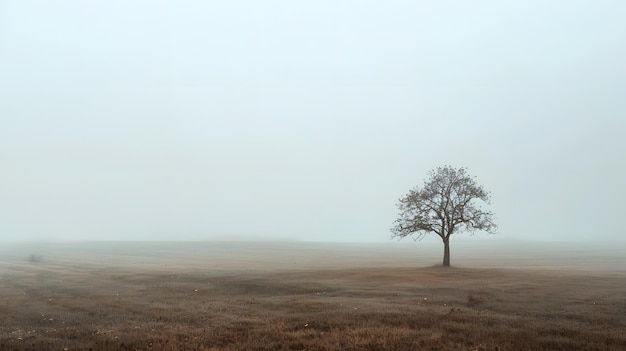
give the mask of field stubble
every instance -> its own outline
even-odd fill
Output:
[[[127,255],[112,266],[92,264],[73,265],[57,260],[35,262],[6,260],[0,267],[0,350],[444,350],[626,350],[626,275],[623,271],[597,272],[482,267],[456,268],[395,266],[369,267],[365,264],[334,268],[300,265],[282,269],[261,267],[232,270],[203,268],[198,265],[169,267],[142,264],[140,256]],[[92,252],[87,261],[105,260]]]

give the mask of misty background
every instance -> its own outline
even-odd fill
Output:
[[[621,222],[626,194],[626,98],[626,1],[307,1],[56,1],[0,0],[0,241],[45,240],[289,240],[387,242],[397,213],[395,202],[411,188],[422,184],[429,170],[446,164],[466,168],[492,195],[500,238],[531,240],[624,240]]]

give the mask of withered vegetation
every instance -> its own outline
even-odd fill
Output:
[[[5,263],[0,272],[0,350],[357,350],[625,350],[626,345],[626,275],[622,272],[583,272],[485,268],[405,267],[313,269],[295,267],[276,270],[206,270],[164,269],[56,265],[44,262]]]

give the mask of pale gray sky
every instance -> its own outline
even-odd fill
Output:
[[[413,186],[421,185],[429,170],[442,165],[464,166],[492,193],[502,238],[542,240],[623,238],[622,219],[626,194],[626,5],[624,1],[220,1],[50,1],[0,0],[0,240],[58,239],[63,240],[190,240],[220,238],[282,239],[336,241],[388,241],[397,210],[394,203]]]

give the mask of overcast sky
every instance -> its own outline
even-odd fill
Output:
[[[136,240],[281,239],[328,241],[388,241],[398,198],[417,185],[421,185],[429,170],[446,164],[466,168],[491,192],[502,238],[540,240],[583,239],[622,240],[626,185],[626,1],[330,1],[166,1],[0,0],[0,240]]]

